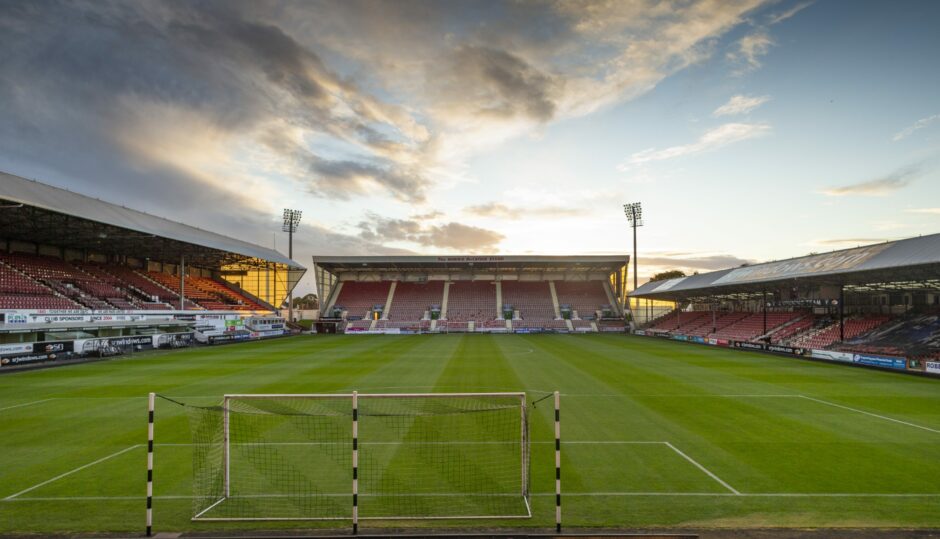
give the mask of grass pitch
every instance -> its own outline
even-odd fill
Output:
[[[153,391],[196,404],[218,403],[223,393],[428,392],[527,391],[534,398],[556,389],[562,392],[563,511],[565,526],[640,527],[724,527],[809,526],[940,527],[940,381],[877,371],[642,338],[608,335],[444,335],[440,336],[305,336],[265,342],[145,354],[111,361],[0,375],[0,533],[142,532],[145,506],[146,394]],[[191,447],[185,412],[162,401],[156,411],[155,531],[258,529],[258,524],[191,523]],[[459,526],[551,526],[554,517],[552,411],[549,399],[530,411],[532,520],[451,524]],[[263,523],[263,528],[323,526],[319,524]],[[367,522],[364,531],[403,523]]]

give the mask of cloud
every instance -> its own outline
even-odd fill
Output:
[[[781,12],[777,12],[770,14],[767,20],[767,25],[775,25],[792,17],[799,12],[813,4],[812,0],[805,2],[798,3],[789,9]]]
[[[191,178],[192,185],[177,192],[179,199],[208,185],[256,205],[273,178],[288,178],[315,196],[343,200],[378,194],[407,202],[423,202],[431,189],[448,184],[447,173],[471,155],[505,140],[538,130],[551,121],[583,115],[646,93],[667,76],[710,56],[713,41],[743,21],[763,0],[669,4],[639,0],[632,4],[587,2],[505,3],[497,10],[469,9],[445,2],[406,1],[385,3],[352,0],[325,4],[205,1],[193,4],[156,0],[144,3],[20,3],[0,11],[0,110],[0,152],[15,165],[44,165],[68,172],[73,161],[108,155],[95,171],[137,187],[149,174],[126,173],[127,169],[168,170]],[[290,144],[271,143],[272,132],[282,133]]]
[[[525,218],[542,217],[555,219],[565,217],[574,217],[586,213],[583,208],[568,206],[540,206],[536,205],[520,207],[515,207],[496,202],[490,202],[466,207],[462,210],[468,214],[480,217],[487,217],[514,220]]]
[[[670,147],[663,149],[648,149],[633,154],[619,169],[624,170],[630,166],[683,157],[713,150],[741,141],[759,137],[765,135],[771,131],[771,127],[767,124],[761,123],[727,123],[706,132],[695,142],[689,144]]]
[[[726,58],[739,66],[735,74],[740,75],[757,69],[762,66],[760,58],[767,54],[774,41],[765,29],[760,28],[740,39],[736,44],[736,49],[727,53]]]
[[[539,70],[520,57],[505,50],[484,46],[463,45],[453,52],[450,64],[445,67],[446,72],[441,74],[438,99],[438,110],[458,111],[463,114],[480,115],[497,119],[507,119],[520,117],[540,122],[548,121],[555,115],[557,107],[555,100],[562,84],[550,74]]]
[[[924,208],[906,209],[905,212],[910,213],[922,214],[935,215],[940,215],[940,207],[933,207],[931,208]]]
[[[500,233],[486,229],[454,222],[439,224],[428,224],[412,219],[385,218],[375,214],[368,214],[367,219],[358,223],[359,237],[369,242],[407,242],[426,247],[434,247],[474,253],[484,251],[494,250],[505,237]]]
[[[435,210],[432,210],[427,212],[411,215],[409,219],[416,220],[434,220],[445,216],[443,212]]]
[[[755,96],[735,95],[730,98],[728,102],[716,109],[711,115],[717,117],[731,115],[745,114],[753,110],[770,100],[770,96]]]
[[[921,174],[921,166],[909,166],[897,170],[886,176],[844,186],[827,188],[820,191],[823,195],[832,196],[886,196],[907,186]]]
[[[893,135],[892,141],[897,142],[906,138],[913,134],[916,131],[927,127],[940,119],[940,114],[934,114],[934,115],[923,118],[917,121],[911,125]]]

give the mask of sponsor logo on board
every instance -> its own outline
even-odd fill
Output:
[[[906,360],[902,358],[875,355],[871,354],[855,354],[853,358],[853,362],[859,364],[884,368],[898,369],[902,370],[906,369]]]
[[[817,350],[815,349],[811,351],[811,357],[819,359],[842,362],[853,362],[854,356],[852,353],[828,350]]]

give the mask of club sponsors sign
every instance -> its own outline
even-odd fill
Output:
[[[831,361],[852,363],[854,359],[854,354],[848,352],[844,352],[828,350],[819,350],[813,349],[810,355],[813,358],[827,360]]]
[[[903,370],[906,369],[906,360],[902,358],[875,355],[871,354],[855,354],[853,357],[853,362],[858,364],[886,368]]]
[[[172,320],[174,316],[167,314],[124,314],[102,313],[93,314],[86,311],[32,311],[9,313],[5,313],[5,324],[43,324],[119,322],[146,321],[163,321]]]
[[[940,362],[933,361],[925,362],[925,372],[935,374],[940,374]]]

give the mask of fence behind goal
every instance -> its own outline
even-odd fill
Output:
[[[327,520],[485,518],[530,518],[528,420],[524,393],[398,394],[352,394],[304,395],[227,395],[220,406],[206,407],[187,406],[193,441],[193,520]]]

